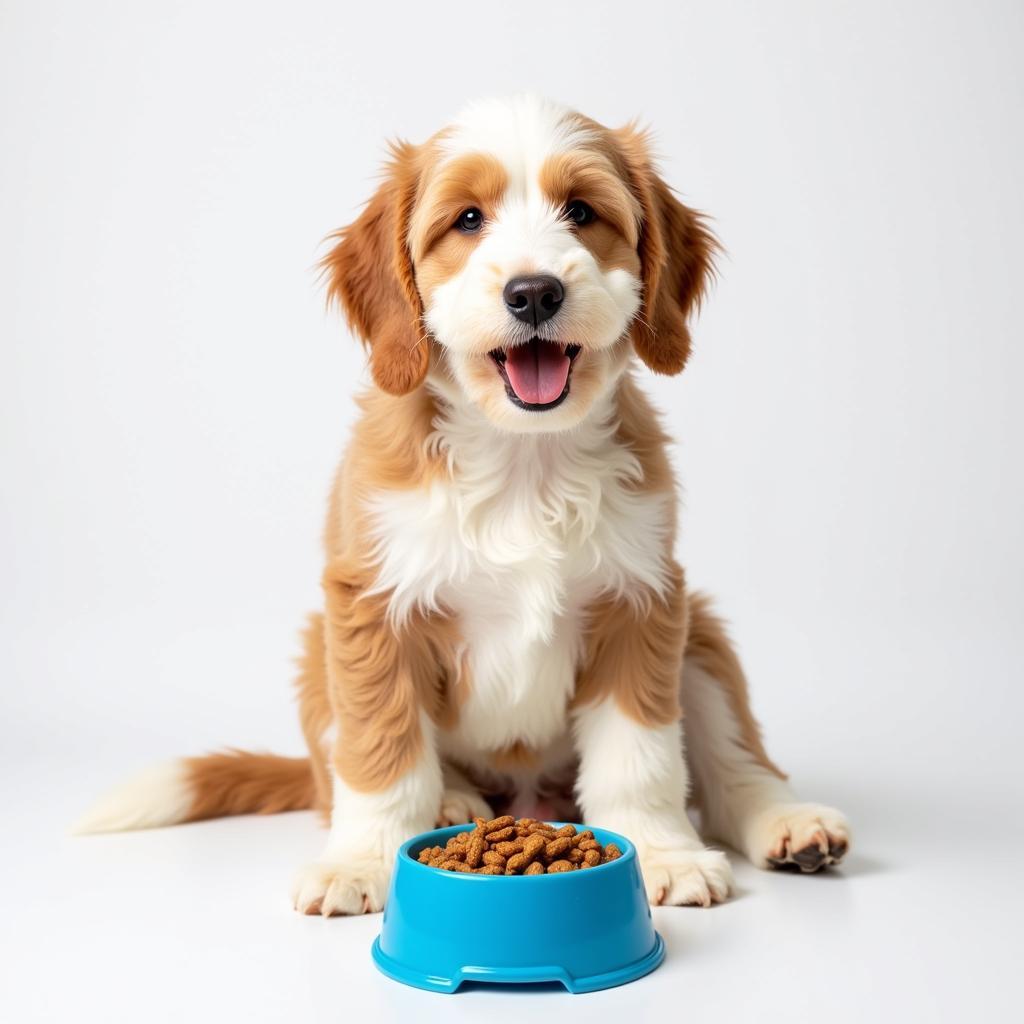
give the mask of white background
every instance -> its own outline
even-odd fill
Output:
[[[1024,8],[1013,2],[551,3],[64,3],[3,0],[0,9],[0,415],[2,427],[0,858],[3,1019],[204,1020],[424,1020],[523,1011],[730,1020],[964,1019],[1007,1009],[1018,970],[1022,783],[1019,759],[1024,593],[1022,238]],[[806,795],[844,807],[855,825],[856,846],[842,875],[799,879],[740,869],[739,897],[719,910],[658,910],[670,959],[646,982],[594,997],[474,992],[446,1000],[394,986],[373,972],[366,949],[379,921],[299,919],[286,903],[290,874],[321,842],[312,815],[217,822],[146,834],[72,841],[66,827],[100,790],[149,762],[227,744],[301,752],[289,688],[298,625],[318,600],[319,529],[330,476],[353,416],[352,393],[368,380],[362,352],[325,308],[313,269],[324,234],[350,220],[370,193],[387,136],[424,139],[471,97],[528,89],[551,95],[611,125],[639,116],[657,129],[666,177],[714,220],[729,256],[697,326],[695,358],[682,378],[649,382],[668,419],[687,495],[681,553],[693,584],[713,590],[735,628],[771,749]]]

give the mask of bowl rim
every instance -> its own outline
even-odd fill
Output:
[[[430,872],[432,877],[445,877],[467,881],[483,881],[521,884],[516,879],[528,877],[535,881],[561,879],[566,885],[570,878],[582,875],[582,870],[557,872],[530,876],[522,875],[488,875],[471,872],[448,871],[421,863],[411,853],[412,847],[420,843],[427,845],[424,841],[431,837],[444,835],[446,840],[459,832],[472,830],[472,822],[434,829],[414,836],[404,842],[397,851],[400,864],[403,860],[420,870]],[[637,858],[635,846],[626,836],[603,827],[561,821],[549,823],[558,828],[570,823],[579,831],[589,830],[612,837],[609,841],[617,844],[622,852],[620,857],[586,870],[586,877],[593,877],[593,873],[606,869],[625,866]],[[441,845],[431,841],[428,845]]]

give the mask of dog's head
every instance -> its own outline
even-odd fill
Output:
[[[716,244],[699,215],[679,202],[653,168],[645,135],[632,127],[612,131],[562,107],[531,97],[477,104],[423,145],[396,144],[382,184],[357,221],[340,232],[324,263],[331,296],[341,301],[351,324],[369,345],[373,379],[391,394],[405,394],[427,382],[451,401],[471,401],[497,426],[514,432],[560,431],[580,422],[636,355],[656,373],[681,372],[691,347],[687,318],[703,294]]]

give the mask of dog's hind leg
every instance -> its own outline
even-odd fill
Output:
[[[684,714],[686,752],[705,836],[720,839],[746,855],[756,866],[764,868],[790,867],[809,873],[839,862],[849,848],[849,826],[841,813],[823,805],[801,802],[778,767],[769,758],[750,708],[747,685],[742,668],[720,620],[710,612],[706,599],[696,594],[689,599],[689,631],[682,676],[681,702]]]

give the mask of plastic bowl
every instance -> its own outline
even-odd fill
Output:
[[[450,837],[471,827],[464,825],[437,830],[414,837],[400,848],[384,912],[381,932],[371,948],[374,961],[383,974],[412,987],[453,994],[463,982],[516,983],[559,982],[572,994],[623,985],[653,971],[664,959],[664,942],[654,928],[634,847],[624,836],[589,826],[600,843],[616,842],[623,854],[619,859],[589,869],[534,876],[494,876],[444,871],[421,864],[415,859],[423,848],[446,843]]]

